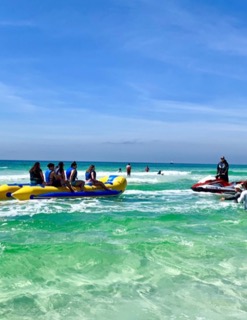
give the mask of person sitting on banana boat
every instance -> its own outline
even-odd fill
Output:
[[[33,166],[29,171],[30,175],[30,182],[31,186],[41,185],[45,185],[44,176],[42,170],[40,166],[40,162],[35,162]]]
[[[91,184],[97,186],[99,186],[105,190],[109,190],[105,185],[103,182],[96,180],[96,174],[95,167],[94,165],[90,165],[85,174],[86,184]]]
[[[55,165],[52,163],[50,163],[47,165],[48,169],[45,173],[46,183],[48,185],[56,187],[62,187],[63,185],[63,181],[59,175],[55,172]],[[71,192],[75,192],[74,191],[70,185],[70,187],[68,186]]]
[[[85,183],[83,180],[78,180],[77,175],[77,164],[74,160],[74,162],[72,162],[70,168],[69,167],[66,171],[66,177],[67,179],[73,187],[79,187],[81,191],[84,191],[84,187]]]
[[[61,182],[62,187],[63,186],[67,186],[70,190],[72,192],[76,191],[74,190],[73,189],[70,183],[66,178],[64,168],[64,164],[63,162],[59,162],[57,167],[55,169],[55,173],[57,177]]]

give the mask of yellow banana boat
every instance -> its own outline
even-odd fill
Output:
[[[67,187],[62,187],[44,186],[46,187],[38,186],[24,186],[11,194],[12,197],[19,200],[45,199],[56,198],[72,198],[91,197],[114,196],[119,195],[125,191],[127,185],[127,181],[125,177],[121,176],[111,175],[112,176],[107,176],[98,180],[102,181],[109,190],[105,190],[97,186],[85,184],[84,191],[80,191],[77,187],[75,192],[71,192]]]
[[[13,193],[18,190],[24,186],[28,186],[30,184],[5,184],[0,186],[0,200],[8,200],[13,199],[12,194]]]

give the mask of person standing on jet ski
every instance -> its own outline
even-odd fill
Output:
[[[220,161],[217,166],[217,173],[216,178],[222,179],[223,180],[227,182],[229,182],[228,174],[229,166],[228,162],[227,161],[224,156],[222,156]]]

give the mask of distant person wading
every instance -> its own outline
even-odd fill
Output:
[[[129,176],[131,175],[131,166],[129,162],[126,167],[126,171],[128,177]]]

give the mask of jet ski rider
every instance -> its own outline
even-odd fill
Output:
[[[227,161],[224,156],[222,156],[220,161],[217,166],[217,173],[216,177],[217,179],[221,179],[227,182],[229,182],[228,174],[229,166],[228,162]]]

